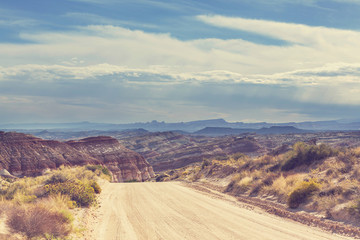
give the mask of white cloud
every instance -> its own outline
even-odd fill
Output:
[[[198,16],[199,19],[208,23],[228,28],[239,28],[293,42],[294,43],[286,46],[273,46],[257,44],[239,39],[200,39],[188,41],[181,41],[168,34],[157,34],[108,25],[92,25],[85,27],[80,27],[73,31],[61,32],[21,33],[21,37],[25,40],[37,42],[36,44],[17,45],[11,44],[0,44],[1,53],[0,66],[22,65],[27,63],[58,65],[75,58],[82,60],[76,64],[89,65],[108,64],[143,69],[152,65],[163,66],[171,73],[201,72],[218,70],[244,74],[271,74],[323,66],[333,62],[356,63],[360,61],[360,45],[360,36],[359,32],[343,30],[258,20],[241,19],[218,16]]]
[[[159,89],[172,89],[172,85],[186,86],[190,89],[197,86],[217,85],[231,90],[235,86],[247,86],[249,89],[248,94],[252,93],[250,89],[255,89],[259,86],[275,88],[290,88],[295,91],[293,95],[285,95],[284,98],[290,98],[295,101],[312,103],[332,104],[357,105],[360,101],[359,91],[355,90],[360,88],[360,64],[353,64],[337,63],[325,65],[321,67],[266,75],[252,74],[241,74],[229,71],[210,71],[179,73],[169,71],[168,67],[158,66],[151,66],[147,68],[130,68],[122,66],[103,64],[84,66],[40,65],[22,65],[11,67],[4,67],[0,68],[0,82],[10,82],[14,80],[16,85],[20,81],[35,85],[49,82],[58,83],[62,83],[64,80],[70,84],[77,84],[77,82],[87,82],[103,84],[109,84],[116,88],[125,87],[136,88],[140,87],[145,89],[151,86],[158,86]],[[267,94],[261,90],[263,92],[254,92],[255,96]]]
[[[247,31],[287,41],[291,43],[313,47],[322,48],[326,48],[330,46],[340,47],[342,45],[349,45],[360,50],[357,43],[360,41],[360,32],[348,30],[329,28],[318,26],[311,26],[300,24],[288,23],[265,20],[240,18],[234,17],[229,17],[218,15],[198,15],[197,19],[205,23],[216,26],[221,27],[240,30]]]

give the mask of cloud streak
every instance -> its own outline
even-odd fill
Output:
[[[38,64],[61,64],[75,58],[83,61],[83,65],[93,65],[106,63],[111,65],[126,66],[130,68],[146,68],[152,65],[163,66],[171,72],[198,72],[219,70],[233,72],[241,74],[271,74],[323,66],[327,64],[340,62],[349,63],[355,63],[360,62],[360,55],[353,52],[360,52],[360,38],[358,32],[324,28],[320,28],[293,24],[272,22],[260,20],[238,19],[231,19],[219,16],[198,16],[197,18],[210,24],[215,21],[223,27],[231,27],[239,22],[246,21],[241,30],[250,30],[257,33],[272,36],[276,36],[281,39],[294,42],[287,46],[273,46],[254,43],[240,39],[230,39],[226,40],[213,38],[184,41],[179,40],[168,34],[158,34],[108,25],[92,25],[84,27],[79,27],[73,31],[61,32],[21,33],[22,40],[36,42],[36,44],[19,45],[7,44],[0,44],[0,49],[3,57],[0,61],[0,65],[5,66],[24,64],[31,62]],[[298,32],[295,38],[293,32]],[[279,30],[274,29],[279,25]]]
[[[249,19],[234,17],[229,17],[217,15],[200,15],[195,18],[203,22],[214,26],[245,31],[251,32],[287,41],[293,44],[296,44],[314,47],[336,46],[340,47],[343,44],[357,47],[360,40],[360,32],[348,30],[337,29],[318,26],[311,26],[300,24],[289,23],[255,19]]]
[[[299,104],[314,104],[352,106],[357,106],[360,101],[359,91],[360,87],[360,64],[346,64],[340,63],[328,65],[320,68],[307,69],[267,75],[247,75],[226,71],[210,71],[187,73],[170,73],[167,68],[156,66],[145,69],[136,69],[106,64],[86,66],[36,65],[26,65],[7,68],[0,68],[0,86],[2,94],[11,94],[10,97],[38,96],[84,100],[87,103],[89,98],[98,100],[92,102],[105,101],[106,104],[117,102],[125,102],[132,103],[152,100],[158,104],[162,102],[184,101],[184,99],[193,99],[188,103],[197,101],[207,107],[214,105],[232,106],[236,99],[244,99],[248,102],[257,99],[258,103],[264,104],[263,100],[268,103],[275,102],[273,107],[282,105],[281,101],[286,101]],[[215,99],[222,100],[217,103],[206,97],[207,93]]]

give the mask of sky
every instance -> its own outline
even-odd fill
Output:
[[[221,118],[233,122],[291,122],[360,118],[360,0],[180,0],[1,0],[0,5],[0,123],[39,123],[87,121],[113,123],[144,122],[153,120],[174,122]]]

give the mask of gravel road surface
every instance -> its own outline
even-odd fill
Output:
[[[259,211],[245,208],[226,200],[200,192],[184,186],[180,183],[175,182],[155,183],[150,182],[146,183],[113,183],[105,185],[100,197],[100,206],[93,214],[93,218],[88,222],[90,231],[86,239],[107,240],[155,240],[159,239],[170,240],[211,240],[215,239],[228,240],[275,240],[310,239],[308,240],[351,239],[329,233]]]

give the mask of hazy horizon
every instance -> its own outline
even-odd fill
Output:
[[[175,122],[223,118],[230,122],[297,122],[360,118],[360,0],[307,0],[301,1],[279,0],[274,1],[254,0],[227,1],[131,0],[69,0],[59,1],[35,0],[0,1],[0,123],[61,123],[86,121],[95,122],[118,123],[149,122],[153,120]]]
[[[176,121],[167,121],[159,119],[154,119],[141,121],[125,122],[103,121],[102,122],[98,121],[79,120],[77,121],[46,121],[48,122],[42,121],[25,121],[1,122],[0,120],[0,125],[8,125],[15,124],[13,125],[30,124],[78,124],[82,123],[97,124],[123,124],[146,123],[150,123],[154,122],[171,124],[172,123],[185,123],[202,121],[217,120],[223,120],[229,123],[246,123],[250,124],[257,123],[265,123],[263,122],[276,124],[285,123],[292,123],[311,122],[336,121],[343,122],[341,121],[350,122],[359,122],[360,118],[337,119],[315,120],[317,119],[305,121],[274,121],[270,122],[266,121],[240,121],[242,120],[234,121],[230,121],[226,119],[222,118],[210,118],[208,119],[192,119],[185,121],[180,120]]]

